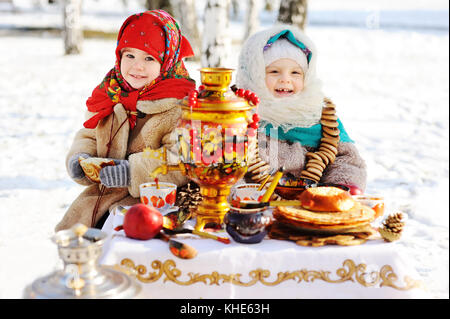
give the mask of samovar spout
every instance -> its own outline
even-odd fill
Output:
[[[168,170],[167,166],[168,165],[164,164],[154,169],[150,174],[150,178],[154,179],[158,177],[156,176],[163,174],[163,175],[167,174]]]
[[[181,162],[177,165],[173,165],[163,164],[155,169],[150,173],[150,177],[153,179],[157,178],[159,174],[160,175],[165,175],[170,171],[179,171],[184,175],[186,175],[186,169],[184,165],[185,164]]]
[[[186,169],[184,163],[180,162],[176,165],[168,165],[167,162],[167,149],[163,146],[162,150],[158,150],[144,149],[144,156],[145,156],[157,159],[162,159],[163,163],[163,164],[154,169],[150,174],[150,178],[155,179],[159,175],[165,175],[170,171],[180,171],[184,176],[186,173]]]

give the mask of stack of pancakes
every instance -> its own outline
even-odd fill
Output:
[[[321,231],[337,233],[351,230],[369,225],[375,218],[375,211],[371,208],[361,204],[353,199],[351,195],[346,191],[336,187],[324,187],[307,188],[298,198],[302,205],[297,207],[285,206],[279,206],[274,209],[273,215],[277,222],[296,229],[303,230]]]

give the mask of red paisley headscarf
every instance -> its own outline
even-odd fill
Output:
[[[125,20],[119,32],[116,50],[116,60],[114,68],[109,71],[103,80],[93,91],[86,103],[88,110],[97,113],[84,123],[85,128],[94,129],[100,120],[113,113],[114,104],[122,103],[128,114],[128,120],[132,129],[136,123],[136,105],[138,100],[155,100],[165,98],[175,98],[180,99],[186,96],[195,86],[195,82],[190,78],[182,59],[194,55],[189,42],[181,33],[177,22],[166,12],[162,10],[152,10],[130,16]],[[124,79],[120,71],[121,49],[126,47],[133,47],[144,51],[156,58],[161,65],[160,75],[154,80],[140,90],[133,89]]]

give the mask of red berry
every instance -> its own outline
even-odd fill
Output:
[[[198,94],[198,91],[194,90],[191,90],[188,95],[189,100],[190,99],[195,98],[197,98]]]
[[[200,85],[198,88],[198,91],[202,91],[206,88],[205,87],[204,85]]]
[[[235,94],[240,97],[243,97],[244,95],[244,91],[245,93],[244,89],[238,89]]]
[[[243,96],[244,98],[248,98],[250,94],[251,94],[253,93],[249,90],[245,90]]]
[[[260,118],[258,114],[256,113],[254,113],[252,117],[253,121],[255,122],[259,122]]]
[[[249,124],[250,127],[254,129],[257,129],[258,127],[258,123],[257,122],[253,122]]]
[[[247,99],[251,101],[255,99],[257,97],[255,93],[251,92],[247,95]]]

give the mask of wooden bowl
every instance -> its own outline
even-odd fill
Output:
[[[350,190],[347,186],[331,183],[314,183],[308,184],[303,180],[290,177],[283,176],[280,180],[277,186],[274,191],[278,195],[284,199],[293,200],[297,199],[300,194],[307,188],[323,186],[336,187],[340,188],[346,191]]]
[[[284,199],[292,200],[294,199],[303,192],[306,188],[306,183],[302,180],[287,176],[283,176],[279,181],[274,191],[275,193]]]

